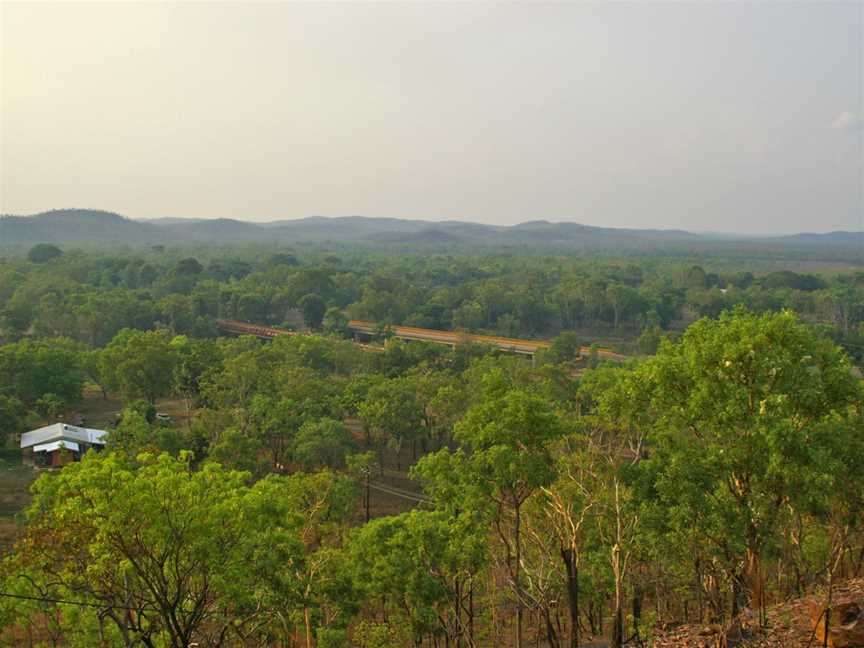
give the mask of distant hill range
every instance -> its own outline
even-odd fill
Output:
[[[41,242],[58,243],[164,244],[301,243],[346,244],[411,248],[496,247],[597,250],[642,250],[676,248],[758,247],[777,248],[827,248],[860,251],[864,242],[864,234],[857,232],[806,233],[777,237],[750,238],[672,230],[603,228],[573,223],[554,223],[543,220],[526,222],[515,226],[498,226],[456,221],[433,222],[429,221],[357,216],[331,217],[314,216],[300,219],[258,223],[232,219],[200,219],[166,218],[147,220],[134,220],[111,212],[81,209],[63,209],[27,216],[0,216],[0,245],[30,245]]]

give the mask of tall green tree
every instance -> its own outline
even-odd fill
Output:
[[[520,583],[522,551],[522,508],[528,498],[539,489],[551,483],[555,475],[550,443],[562,435],[563,427],[560,418],[547,401],[522,389],[510,389],[505,391],[492,391],[480,402],[469,410],[465,418],[456,425],[456,439],[471,449],[469,462],[471,474],[488,498],[494,502],[498,511],[496,528],[504,550],[505,562],[512,583],[516,606],[515,647],[521,648],[523,640],[523,594]]]
[[[298,305],[302,312],[306,326],[313,330],[317,330],[321,328],[322,322],[327,309],[326,303],[318,294],[310,293],[300,298]]]
[[[260,604],[262,593],[256,585],[263,573],[278,568],[265,549],[275,546],[277,537],[293,538],[296,560],[301,554],[298,536],[277,516],[265,514],[257,498],[251,498],[245,474],[226,471],[212,464],[193,472],[185,460],[143,454],[138,466],[121,454],[89,454],[79,463],[72,464],[52,478],[41,478],[35,487],[24,550],[15,553],[14,571],[28,574],[29,595],[88,603],[91,614],[117,629],[118,645],[183,648],[192,644],[223,645],[228,637],[242,638],[255,622],[266,616]]]
[[[286,477],[271,476],[255,485],[250,494],[268,526],[276,519],[280,523],[267,532],[277,540],[272,546],[257,545],[261,555],[250,556],[251,561],[259,559],[270,568],[259,575],[259,582],[263,587],[263,604],[278,624],[294,623],[303,628],[306,648],[313,648],[315,635],[326,629],[344,630],[356,610],[357,604],[349,566],[339,544],[357,504],[357,488],[350,477],[325,470],[314,474],[300,473]]]
[[[176,363],[175,350],[170,346],[171,338],[167,332],[158,330],[150,331],[139,331],[124,328],[101,352],[99,374],[104,376],[110,389],[119,391],[125,401],[143,397],[153,404],[157,398],[168,394],[172,387],[174,367]]]
[[[339,544],[357,501],[353,479],[327,471],[283,477],[271,475],[249,486],[249,475],[210,463],[191,469],[189,456],[172,457],[142,453],[134,460],[123,452],[90,453],[55,476],[38,480],[26,535],[0,567],[2,590],[47,600],[36,609],[25,599],[0,599],[0,628],[31,624],[30,616],[52,610],[45,618],[58,643],[79,640],[74,645],[105,645],[183,648],[195,644],[207,646],[290,644],[298,632],[305,634],[307,647],[313,647],[316,629],[341,635],[358,608],[350,573]]]
[[[172,377],[173,389],[177,394],[183,397],[188,415],[193,405],[201,397],[205,375],[208,371],[215,370],[219,367],[221,355],[217,346],[212,340],[196,340],[183,336],[178,336],[171,340],[170,346],[176,354]]]
[[[569,615],[568,644],[571,648],[578,648],[580,633],[580,568],[585,552],[586,538],[589,534],[598,505],[597,488],[596,462],[584,439],[576,435],[570,435],[555,445],[555,479],[547,485],[542,487],[537,497],[532,498],[529,514],[535,521],[535,536],[554,542],[552,547],[542,546],[541,550],[556,554],[561,563]]]
[[[38,400],[47,394],[52,394],[61,401],[64,406],[80,402],[86,374],[83,369],[83,354],[79,344],[67,339],[36,339],[0,346],[0,393],[17,398],[29,406],[33,406]]]
[[[482,529],[457,524],[443,511],[416,511],[374,520],[355,532],[348,545],[356,586],[368,600],[383,600],[405,625],[410,626],[416,646],[428,635],[444,636],[455,645],[462,645],[463,640],[473,641],[469,628],[473,621],[465,616],[463,608],[469,585],[486,558]]]
[[[358,412],[367,432],[367,441],[375,440],[382,445],[386,442],[399,453],[405,441],[412,441],[417,438],[422,426],[422,410],[416,396],[415,388],[411,380],[406,378],[393,378],[371,386],[365,400],[359,405]]]
[[[764,556],[773,549],[785,509],[805,493],[814,498],[831,495],[812,482],[812,476],[823,474],[842,451],[837,436],[856,427],[827,423],[853,417],[858,388],[844,353],[828,340],[817,336],[790,312],[758,316],[739,309],[716,320],[702,320],[689,327],[680,344],[662,343],[659,353],[600,396],[600,412],[621,429],[639,429],[652,453],[638,464],[653,486],[648,498],[657,498],[665,508],[666,522],[673,529],[696,529],[715,559],[724,563],[733,586],[732,606],[735,611],[745,592],[754,607],[764,607]]]
[[[331,307],[326,310],[322,321],[322,325],[325,332],[332,335],[345,336],[348,332],[348,319],[339,307]]]
[[[356,449],[356,443],[347,427],[340,421],[325,417],[318,420],[308,420],[300,426],[293,443],[292,452],[294,459],[298,462],[307,470],[326,467],[335,469],[344,467],[347,456]]]
[[[17,397],[0,394],[0,447],[3,447],[6,438],[11,437],[14,433],[21,432],[24,425],[26,410],[25,406]]]

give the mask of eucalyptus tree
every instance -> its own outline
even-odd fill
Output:
[[[409,371],[408,376],[414,386],[418,403],[421,409],[422,421],[425,430],[424,449],[426,440],[438,439],[439,443],[450,440],[454,423],[464,412],[467,406],[467,395],[460,377],[452,372],[444,370],[437,370],[423,364]]]
[[[504,557],[516,604],[515,646],[521,648],[523,639],[523,594],[520,581],[522,553],[522,507],[531,495],[554,480],[554,464],[550,448],[551,442],[560,437],[564,431],[561,420],[548,401],[523,389],[507,388],[505,382],[490,389],[479,402],[469,409],[464,419],[456,425],[455,439],[471,450],[467,460],[469,473],[477,486],[496,507],[495,526],[504,551]]]
[[[827,339],[820,337],[789,312],[760,315],[738,310],[723,314],[719,320],[702,320],[690,326],[680,344],[663,343],[657,356],[636,368],[599,397],[600,416],[621,428],[641,429],[645,448],[640,442],[637,452],[648,449],[639,463],[643,484],[650,483],[647,496],[665,506],[665,522],[673,532],[696,531],[704,545],[725,568],[732,585],[732,609],[734,614],[745,592],[754,607],[764,608],[764,555],[774,549],[786,509],[800,509],[803,499],[825,503],[834,496],[822,484],[854,440],[843,437],[858,427],[843,423],[860,416],[853,407],[861,393],[844,353]]]
[[[306,645],[312,647],[316,628],[344,629],[357,609],[350,574],[339,546],[346,524],[356,508],[356,487],[350,478],[329,472],[267,477],[250,486],[248,473],[228,470],[209,462],[194,470],[187,453],[178,458],[141,452],[134,460],[124,453],[89,454],[55,475],[42,477],[36,484],[25,535],[0,566],[0,584],[17,595],[55,602],[57,633],[65,639],[80,635],[85,627],[91,634],[77,645],[110,645],[182,648],[189,646],[263,645],[277,638],[286,644],[299,628],[305,632]],[[24,600],[0,603],[0,628],[27,624],[33,609]]]
[[[196,404],[201,395],[206,374],[220,366],[221,356],[218,346],[211,340],[203,340],[191,339],[186,336],[177,336],[169,343],[176,354],[176,359],[172,379],[174,391],[184,399],[187,415],[191,412],[192,406]]]
[[[471,580],[485,562],[486,544],[482,528],[456,521],[444,510],[429,511],[414,510],[404,514],[376,519],[363,526],[351,538],[348,547],[357,588],[364,593],[367,600],[383,598],[395,615],[402,617],[411,628],[415,643],[419,645],[425,635],[443,635],[456,646],[474,645],[473,626],[473,609],[469,609],[466,619],[465,604]]]
[[[370,385],[364,401],[358,405],[358,413],[367,433],[367,441],[375,440],[382,452],[385,443],[391,446],[397,453],[397,460],[404,442],[415,440],[420,434],[422,426],[422,410],[417,398],[414,384],[407,378],[393,378]],[[380,464],[383,470],[383,459]]]
[[[272,624],[286,642],[291,634],[285,629],[292,625],[303,627],[306,648],[313,648],[315,635],[323,629],[344,629],[356,611],[358,604],[346,555],[341,549],[341,541],[357,505],[357,487],[350,477],[326,470],[315,473],[299,473],[288,476],[269,476],[252,487],[249,492],[249,499],[260,518],[260,528],[264,529],[261,543],[255,545],[255,554],[248,556],[259,592],[258,604],[270,614]]]
[[[474,600],[484,593],[482,576],[489,566],[491,549],[488,539],[488,530],[495,518],[495,507],[478,481],[468,455],[461,449],[454,452],[444,449],[425,456],[411,469],[411,477],[422,484],[426,500],[423,505],[431,506],[438,520],[451,530],[453,550],[461,555],[450,575],[449,591],[453,594],[453,612],[448,623],[457,646],[461,646],[463,638],[471,648],[477,645],[478,634],[475,628],[476,606]],[[494,597],[490,595],[491,606],[497,605]],[[492,635],[497,639],[497,632],[493,626]],[[494,627],[494,610],[492,617]]]
[[[540,545],[540,550],[550,562],[561,561],[557,571],[563,576],[560,580],[564,585],[569,617],[567,644],[572,648],[578,648],[580,633],[580,569],[588,540],[600,506],[599,498],[597,457],[589,451],[587,439],[574,433],[562,439],[555,447],[555,479],[541,488],[539,493],[529,501],[528,514],[534,543]],[[551,622],[547,617],[547,626],[551,626]],[[553,633],[550,628],[550,644]]]
[[[23,403],[17,398],[13,396],[8,396],[0,394],[0,448],[4,445],[7,437],[11,437],[15,433],[20,432],[24,428],[26,409]]]
[[[173,373],[177,358],[175,350],[171,345],[171,336],[164,330],[141,331],[123,328],[101,352],[99,363],[99,373],[108,389],[119,391],[125,401],[143,397],[153,404],[157,398],[168,394],[171,390]]]
[[[311,293],[305,295],[298,300],[297,304],[303,314],[304,322],[309,329],[316,330],[320,329],[327,309],[327,304],[318,294]]]
[[[25,340],[0,346],[0,394],[15,398],[28,406],[33,406],[39,399],[47,394],[53,394],[67,406],[81,401],[85,378],[85,372],[83,368],[83,354],[79,344],[64,338]]]
[[[337,469],[345,466],[347,456],[356,449],[357,445],[349,429],[342,422],[326,417],[316,420],[311,419],[304,422],[298,430],[292,445],[292,457],[307,470],[313,469],[328,468]]]
[[[263,531],[280,523],[253,513],[245,474],[224,470],[212,463],[195,472],[184,459],[142,454],[135,463],[123,454],[88,454],[83,460],[37,482],[25,537],[4,566],[4,571],[24,583],[27,595],[84,604],[94,619],[114,627],[120,645],[183,648],[197,641],[203,645],[220,646],[240,637],[259,621],[262,611],[256,600],[258,570],[276,568],[276,564],[253,564],[250,557],[267,558],[259,543],[272,538]]]

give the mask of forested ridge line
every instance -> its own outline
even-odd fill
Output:
[[[0,243],[8,247],[20,247],[43,243],[89,246],[110,244],[140,247],[156,244],[204,244],[212,246],[279,242],[284,245],[364,246],[372,250],[394,248],[434,254],[498,249],[539,254],[597,251],[657,255],[689,255],[692,251],[729,257],[805,259],[862,263],[862,233],[853,231],[766,236],[747,236],[728,234],[697,233],[679,230],[610,228],[567,222],[532,221],[510,226],[452,221],[437,222],[407,219],[354,216],[340,217],[311,217],[262,223],[228,218],[212,219],[131,219],[115,213],[91,209],[59,209],[28,216],[0,215]]]

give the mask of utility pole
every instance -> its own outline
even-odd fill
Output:
[[[369,523],[370,519],[370,479],[371,465],[364,468],[365,484],[365,522]]]
[[[365,522],[370,522],[370,490],[371,474],[375,467],[376,463],[374,461],[370,461],[360,469],[364,477],[364,498],[365,518]]]

